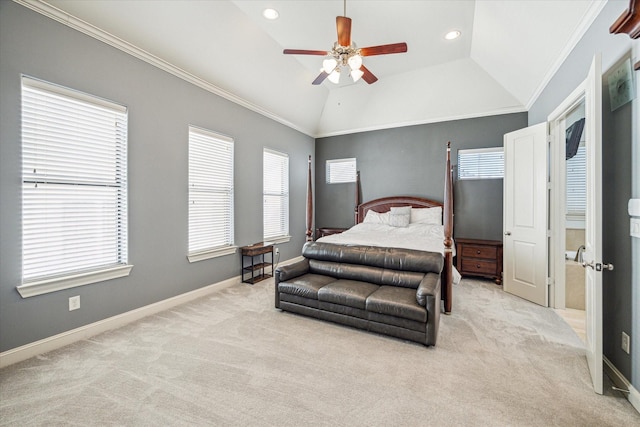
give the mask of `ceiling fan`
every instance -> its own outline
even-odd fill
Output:
[[[315,50],[285,49],[283,54],[293,54],[327,56],[324,60],[321,72],[312,83],[314,85],[319,85],[327,78],[332,82],[338,84],[340,77],[340,73],[344,69],[348,71],[354,82],[358,81],[361,78],[369,84],[376,82],[378,78],[362,64],[362,58],[368,56],[401,53],[407,52],[407,44],[404,42],[370,47],[358,48],[355,43],[351,40],[351,18],[346,17],[346,0],[344,0],[344,16],[336,16],[336,23],[338,40],[334,44],[330,51]]]

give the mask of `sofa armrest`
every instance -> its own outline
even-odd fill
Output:
[[[298,261],[294,263],[278,267],[275,272],[275,279],[277,285],[280,281],[285,281],[302,275],[308,273],[309,269],[309,261],[305,257],[305,259]]]
[[[439,293],[440,279],[440,275],[433,273],[427,273],[419,285],[416,291],[416,297],[418,304],[426,307],[428,297],[435,297]]]
[[[439,326],[441,295],[441,278],[439,274],[433,273],[427,273],[420,284],[416,292],[417,301],[420,305],[424,306],[427,312],[428,319],[426,328],[425,343],[427,346],[436,344],[437,337]]]

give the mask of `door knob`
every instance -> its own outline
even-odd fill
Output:
[[[595,268],[594,262],[592,261],[588,263],[585,260],[584,262],[583,260],[582,265],[584,268],[589,267],[593,269]]]
[[[509,231],[507,231],[505,232],[504,233],[505,236],[510,236],[511,234],[511,232]]]
[[[597,271],[607,270],[611,271],[614,270],[614,265],[610,263],[600,264],[602,263],[594,263],[594,261],[592,261],[588,263],[583,261],[582,265],[584,268],[589,267],[596,270]]]

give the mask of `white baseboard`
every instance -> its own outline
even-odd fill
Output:
[[[241,283],[240,275],[229,279],[142,307],[68,331],[0,353],[0,368],[8,366],[42,354],[91,337],[104,332],[121,327],[140,319],[208,295],[230,286]],[[285,265],[304,259],[300,256],[280,263],[278,265]]]
[[[625,389],[629,391],[629,393],[623,393],[635,409],[640,413],[640,392],[636,389],[631,384],[619,370],[613,364],[609,359],[603,356],[604,366],[604,371],[618,388]]]
[[[202,297],[240,282],[240,275],[232,278],[167,299],[105,319],[31,343],[0,353],[0,368],[4,367],[59,348],[96,335],[103,332],[121,327],[129,323]]]

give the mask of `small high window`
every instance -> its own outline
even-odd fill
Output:
[[[504,178],[504,151],[502,147],[491,147],[493,148],[469,149],[464,149],[458,150],[458,179],[462,180],[469,179],[493,179]]]
[[[343,159],[326,160],[326,183],[330,184],[356,182],[356,158],[345,158]]]

